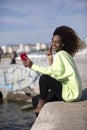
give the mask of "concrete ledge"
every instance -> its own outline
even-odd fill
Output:
[[[52,102],[45,104],[43,108],[40,113],[31,129],[32,130],[87,130],[87,100],[83,100],[85,101],[73,102],[74,103],[59,102]]]

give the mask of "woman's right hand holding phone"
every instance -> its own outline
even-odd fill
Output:
[[[23,64],[26,68],[27,67],[31,68],[33,64],[33,62],[29,59],[25,53],[22,53],[20,56]]]
[[[52,48],[48,49],[46,56],[48,60],[50,65],[52,65],[53,61]]]

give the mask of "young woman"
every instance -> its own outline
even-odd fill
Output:
[[[77,68],[73,59],[74,54],[77,52],[80,47],[81,40],[79,38],[76,33],[73,29],[69,27],[64,25],[56,28],[53,34],[51,46],[52,51],[56,52],[56,53],[53,59],[51,50],[48,51],[47,55],[50,65],[49,67],[44,67],[34,64],[33,63],[29,58],[26,58],[26,62],[24,59],[23,62],[24,66],[26,66],[32,69],[32,70],[43,74],[44,75],[41,75],[39,82],[40,90],[40,94],[39,98],[38,103],[36,103],[35,113],[39,113],[44,104],[49,101],[62,100],[66,102],[70,102],[77,101],[79,100],[82,94],[82,86],[80,76]]]

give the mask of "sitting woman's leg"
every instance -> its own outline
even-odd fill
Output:
[[[51,91],[49,91],[46,98],[46,102],[58,101],[58,97],[54,95]],[[40,98],[40,94],[37,95],[33,97],[32,96],[32,101],[33,107],[35,110],[38,104],[38,102]]]
[[[57,100],[62,100],[62,84],[60,82],[53,78],[47,75],[42,75],[40,78],[39,82],[40,90],[40,99],[44,99],[45,100],[49,91],[49,89],[52,93],[54,95],[59,99]]]
[[[42,75],[40,78],[39,82],[40,90],[40,98],[38,102],[37,106],[35,110],[36,113],[39,113],[44,104],[49,101],[52,100],[53,100],[52,98],[53,98],[55,99],[54,100],[54,101],[57,100],[62,100],[62,84],[58,81],[51,77],[47,75]],[[50,100],[49,97],[49,92],[50,94],[51,99]],[[49,91],[50,89],[50,93]],[[57,97],[55,98],[54,97]]]

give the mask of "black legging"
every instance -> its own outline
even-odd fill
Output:
[[[45,101],[48,102],[55,101],[59,101],[63,100],[62,97],[62,84],[60,82],[53,78],[47,75],[42,75],[40,78],[39,83],[40,91],[40,95],[38,95],[32,98],[32,101],[34,108],[35,109],[37,105],[39,99],[47,100]]]

